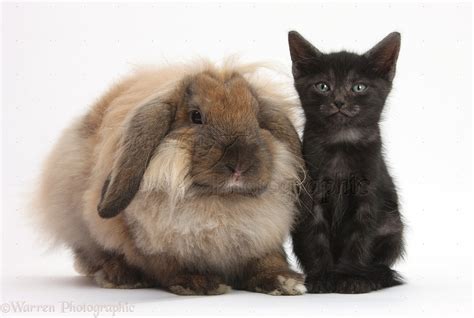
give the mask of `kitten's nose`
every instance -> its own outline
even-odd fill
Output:
[[[335,102],[334,100],[334,105],[338,108],[340,108],[345,104],[344,101],[342,101],[336,100]]]

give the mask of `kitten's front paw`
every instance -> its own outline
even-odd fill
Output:
[[[214,276],[194,275],[180,275],[174,279],[168,288],[172,293],[179,295],[218,295],[226,293],[231,290],[230,286],[226,285],[223,280],[218,277]]]
[[[307,288],[308,292],[309,293],[330,293],[334,292],[334,282],[331,276],[328,274],[329,275],[325,275],[307,276],[305,284]]]
[[[255,278],[255,292],[265,293],[271,295],[301,295],[306,292],[306,288],[304,284],[304,275],[291,271],[284,271],[286,272],[274,273],[264,273]]]
[[[334,275],[334,292],[342,294],[358,294],[367,293],[383,288],[379,284],[366,278],[356,276],[344,275]]]
[[[360,275],[344,273],[334,273],[333,276],[334,292],[346,294],[356,294],[365,293],[399,285],[403,283],[401,276],[395,271],[384,265],[375,265],[370,267]]]

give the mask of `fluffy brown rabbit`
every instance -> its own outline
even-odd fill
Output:
[[[102,287],[117,288],[161,287],[179,295],[220,294],[233,288],[278,295],[297,295],[305,292],[303,275],[290,270],[282,245],[288,235],[295,217],[295,200],[303,172],[299,137],[290,119],[297,102],[286,94],[273,81],[263,80],[256,65],[217,66],[204,62],[201,66],[173,66],[138,71],[116,85],[95,104],[84,117],[80,118],[63,134],[46,163],[41,179],[38,214],[43,224],[59,243],[63,243],[74,252],[76,270],[91,277]]]

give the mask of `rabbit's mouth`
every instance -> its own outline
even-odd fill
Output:
[[[229,183],[227,186],[219,187],[217,185],[213,185],[205,184],[194,182],[193,185],[193,189],[197,194],[202,195],[239,195],[252,197],[256,197],[258,196],[267,190],[267,186],[260,186],[248,187],[244,186],[240,183],[236,184]]]

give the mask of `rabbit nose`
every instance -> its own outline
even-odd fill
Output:
[[[239,179],[253,168],[255,166],[252,164],[244,165],[240,163],[234,164],[230,163],[226,163],[225,166],[232,174],[232,177],[236,179],[237,180]]]
[[[240,176],[241,172],[240,164],[232,164],[228,163],[224,165],[226,166],[225,167],[233,173],[235,174],[239,174]]]
[[[243,171],[240,164],[235,165],[229,164],[225,164],[226,168],[232,173],[232,177],[236,180],[239,180],[242,176],[242,174],[246,171]]]
[[[256,159],[256,154],[258,150],[257,144],[244,141],[236,139],[229,145],[223,150],[223,156],[221,159],[221,167],[228,173],[230,172],[234,177],[238,177],[242,176],[247,173],[255,163]]]

